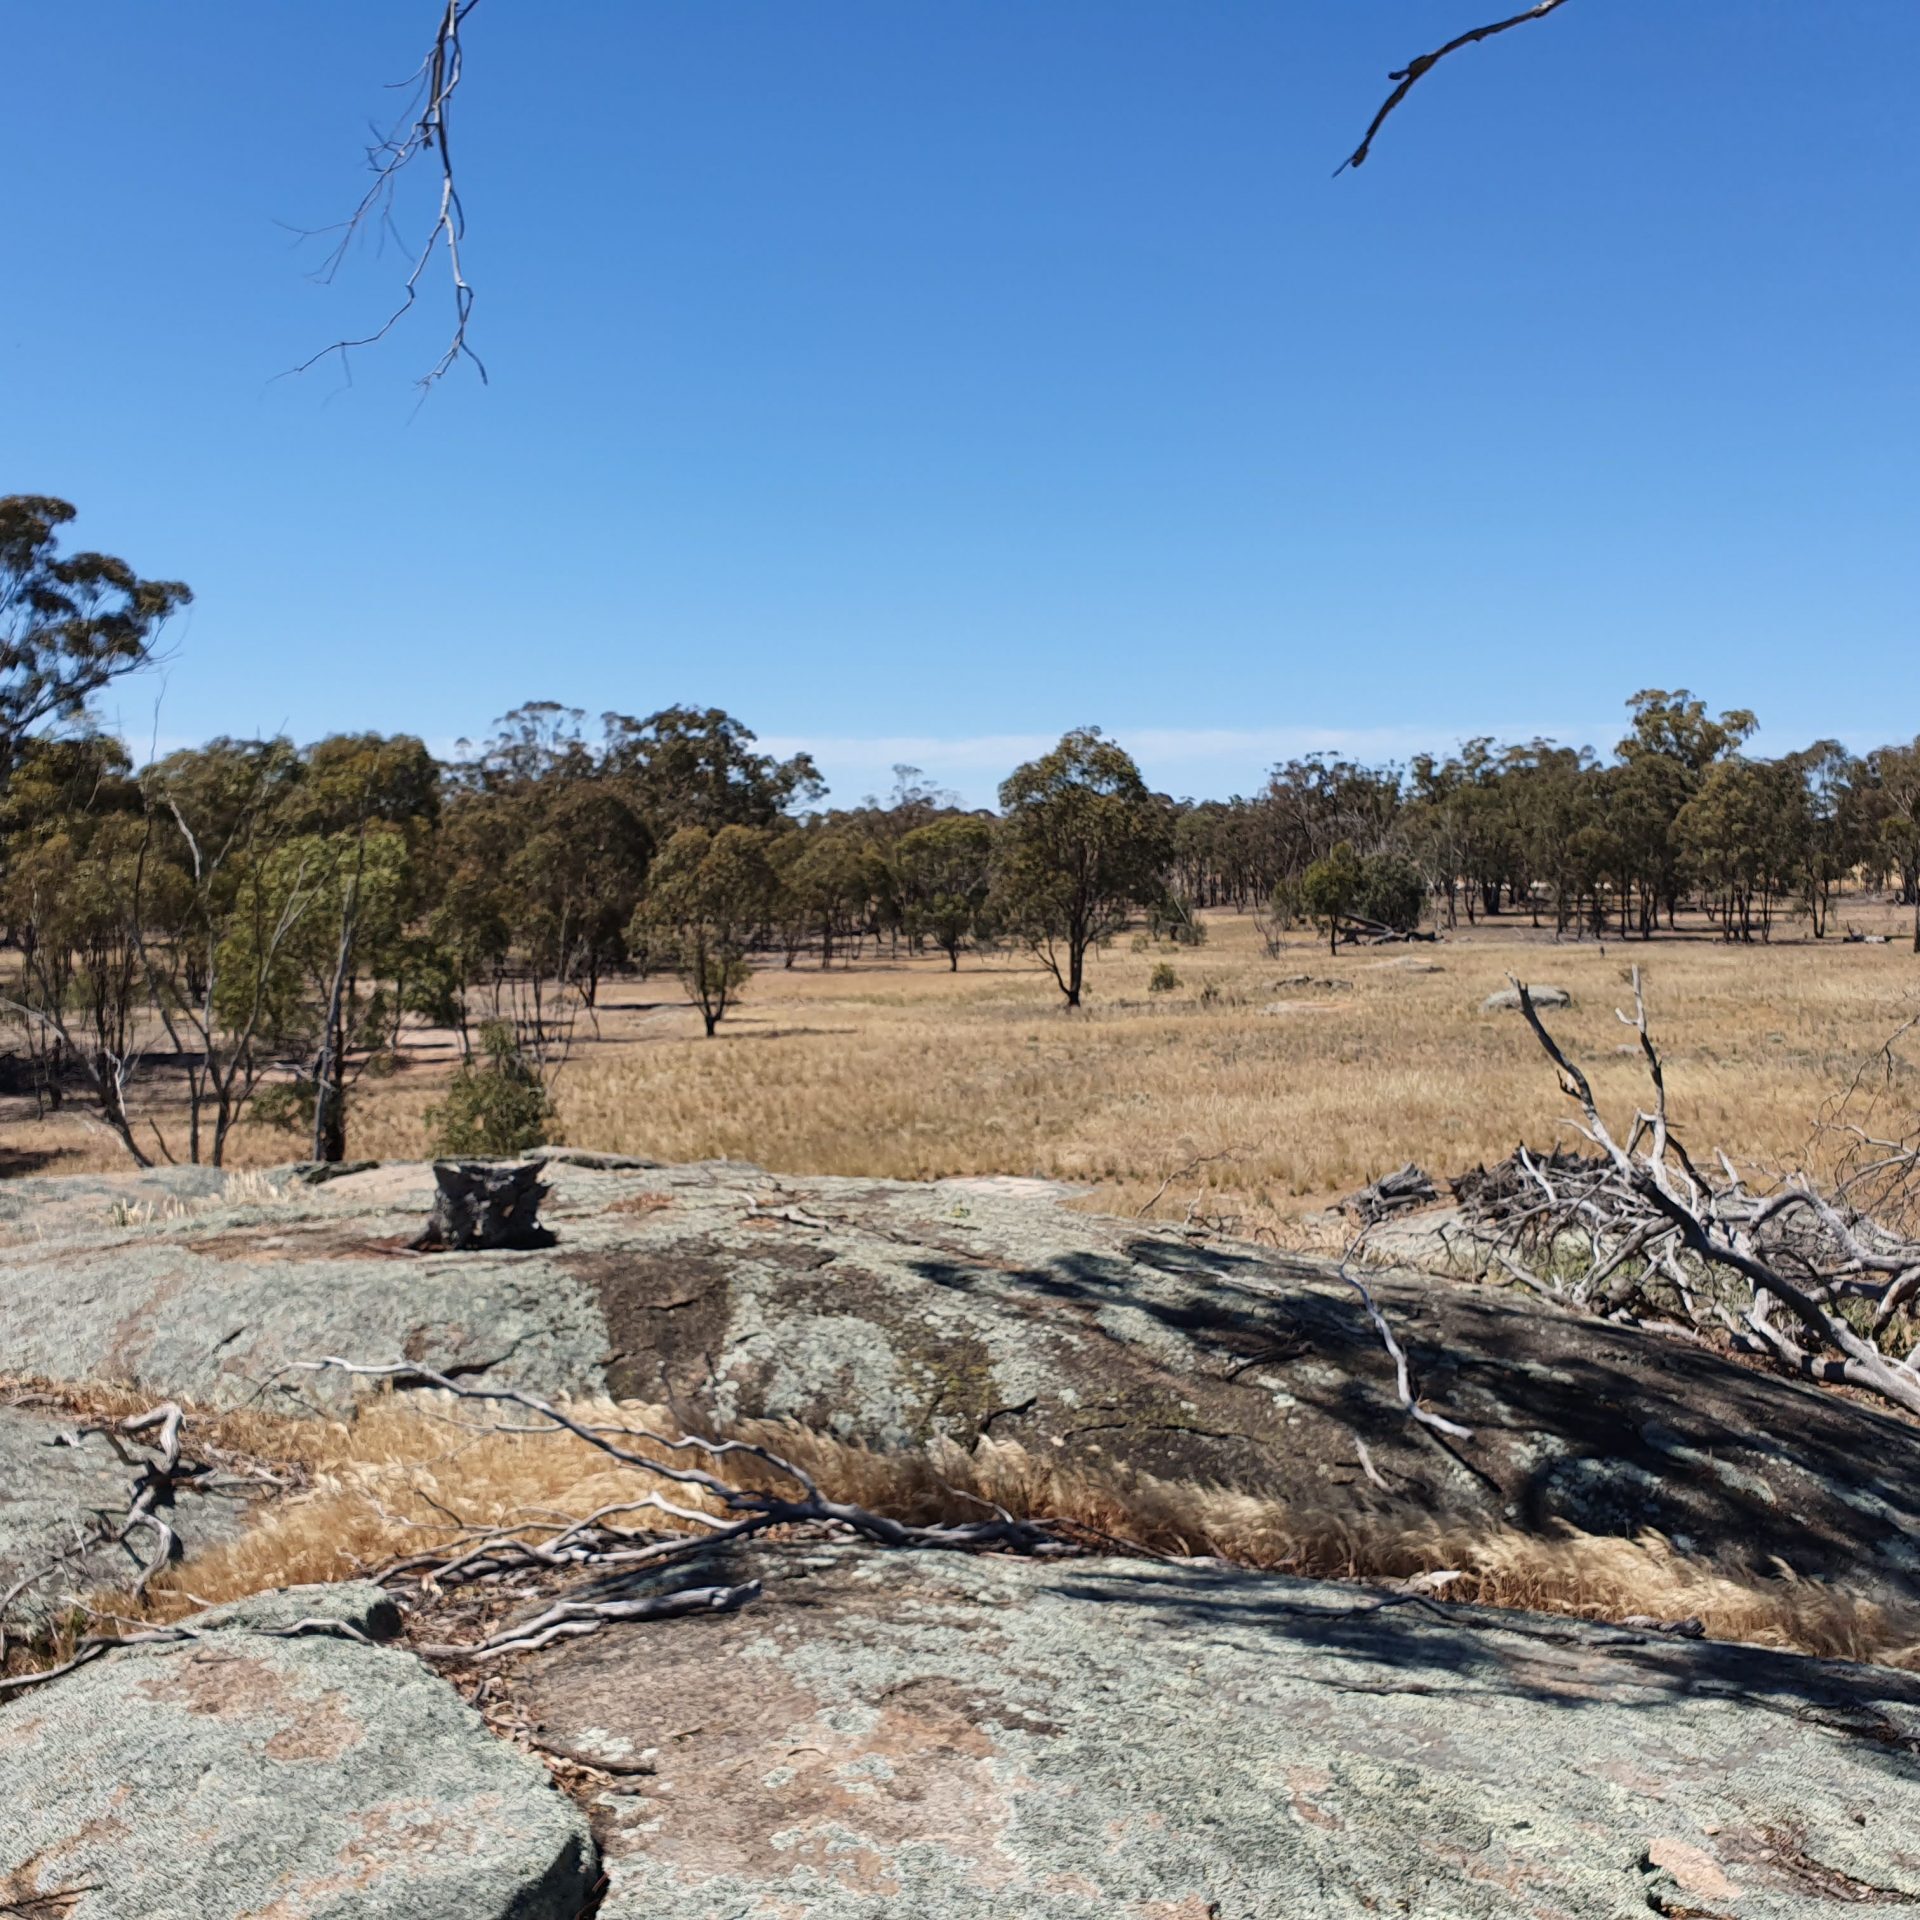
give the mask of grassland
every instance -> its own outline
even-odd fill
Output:
[[[1176,1217],[1191,1205],[1287,1241],[1314,1238],[1300,1222],[1335,1196],[1411,1159],[1441,1174],[1554,1138],[1566,1108],[1520,1018],[1478,1010],[1509,973],[1567,988],[1575,1003],[1553,1022],[1610,1107],[1629,1112],[1645,1091],[1641,1068],[1613,1011],[1627,999],[1629,967],[1641,964],[1679,1118],[1692,1136],[1761,1166],[1799,1160],[1815,1116],[1920,1001],[1920,961],[1902,946],[1788,938],[1747,949],[1700,937],[1627,944],[1559,943],[1529,929],[1473,930],[1430,947],[1345,950],[1336,958],[1303,933],[1270,956],[1248,919],[1219,914],[1198,950],[1120,939],[1094,961],[1088,1007],[1066,1015],[1051,980],[1024,955],[968,956],[954,974],[942,958],[862,956],[849,965],[767,968],[711,1041],[671,980],[613,981],[556,1086],[569,1142],[672,1159],[737,1157],[781,1170],[922,1178],[985,1173],[1040,1175],[1085,1184],[1090,1206],[1131,1213],[1147,1204],[1175,1170],[1200,1162],[1161,1191],[1156,1210]],[[395,1076],[361,1083],[349,1151],[375,1158],[419,1157],[426,1144],[423,1116],[452,1063],[450,1036],[425,1035]],[[69,1116],[38,1124],[16,1104],[0,1135],[12,1163],[55,1171],[120,1165],[118,1147]],[[259,1165],[298,1156],[297,1140],[253,1125],[238,1135],[234,1161]],[[1152,970],[1168,961],[1179,975],[1175,990],[1149,993]]]

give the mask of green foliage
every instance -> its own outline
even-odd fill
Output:
[[[736,824],[712,833],[701,827],[682,827],[667,843],[655,865],[646,897],[636,911],[629,938],[638,944],[667,936],[677,972],[701,1011],[709,1038],[752,977],[747,950],[771,911],[779,883],[767,856],[767,833]]]
[[[426,1116],[435,1154],[451,1157],[508,1157],[554,1141],[554,1107],[536,1069],[523,1052],[511,1022],[489,1022],[481,1029],[479,1057],[469,1056],[455,1072],[444,1100],[428,1108]]]
[[[820,929],[823,967],[831,964],[836,934],[844,930],[870,899],[873,880],[865,850],[852,833],[824,825],[801,834],[794,855],[784,863],[780,882],[788,903],[804,923]]]
[[[1419,871],[1408,861],[1394,854],[1378,854],[1363,860],[1355,910],[1360,917],[1401,933],[1417,928],[1426,902],[1426,885]]]
[[[172,613],[191,602],[191,591],[179,581],[142,580],[123,560],[95,551],[59,552],[60,530],[77,516],[71,504],[45,495],[0,496],[0,780],[9,773],[25,741],[41,725],[79,720],[93,696],[114,679],[147,664],[155,636]]]
[[[1148,983],[1148,992],[1155,994],[1169,993],[1177,990],[1180,984],[1176,970],[1170,962],[1163,961],[1156,964],[1151,972]]]
[[[948,956],[951,968],[957,970],[961,947],[985,932],[993,872],[994,839],[992,821],[978,814],[955,814],[907,831],[896,845],[895,858],[907,931],[929,940]]]
[[[1312,863],[1301,877],[1299,892],[1303,909],[1316,920],[1328,924],[1355,911],[1363,883],[1363,865],[1349,841],[1337,842],[1326,856]]]
[[[1338,924],[1344,919],[1364,920],[1403,933],[1417,927],[1426,899],[1426,882],[1410,861],[1389,852],[1360,857],[1349,842],[1341,841],[1302,874],[1298,891],[1301,908],[1328,930],[1330,947],[1337,946]]]
[[[311,1135],[315,1105],[315,1083],[310,1077],[297,1080],[281,1080],[260,1086],[248,1106],[252,1120],[280,1131],[302,1136]]]
[[[1146,788],[1131,757],[1094,727],[1067,733],[1052,752],[1015,770],[999,791],[1004,816],[999,830],[993,902],[1002,922],[1026,940],[1052,973],[1070,1008],[1081,1004],[1088,947],[1120,930],[1135,907],[1150,905],[1160,897],[1174,846],[1169,805]]]
[[[638,720],[614,713],[604,716],[607,743],[603,762],[607,773],[626,787],[657,836],[664,839],[687,825],[715,831],[730,825],[772,828],[793,804],[817,798],[824,790],[810,755],[798,754],[783,762],[753,751],[754,733],[725,711],[675,706]]]

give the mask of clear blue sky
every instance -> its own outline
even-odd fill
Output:
[[[1769,747],[1835,732],[1861,744],[1918,729],[1920,147],[1911,136],[1920,11],[1910,0],[1588,0],[1449,63],[1417,89],[1363,172],[1330,179],[1403,58],[1490,11],[1466,0],[481,0],[458,121],[487,387],[462,374],[417,411],[410,382],[439,349],[440,303],[354,371],[273,376],[383,310],[397,265],[368,253],[335,288],[311,286],[285,229],[338,219],[358,193],[359,134],[424,44],[435,0],[13,6],[6,8],[0,139],[9,215],[0,324],[0,487],[74,499],[81,537],[196,588],[157,724],[166,742],[231,731],[410,728],[441,747],[529,697],[642,713],[675,700],[724,705],[779,744],[815,744],[839,797],[856,798],[905,757],[981,799],[1016,756],[1070,724],[1104,724],[1173,792],[1250,790],[1275,755],[1320,743],[1384,754],[1486,728],[1610,744],[1628,691],[1674,683],[1761,711]],[[145,740],[153,689],[118,696],[120,724]]]

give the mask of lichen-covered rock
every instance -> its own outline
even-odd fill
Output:
[[[39,1407],[0,1405],[0,1597],[13,1596],[0,1612],[9,1631],[31,1632],[90,1591],[125,1587],[137,1579],[158,1544],[151,1530],[137,1530],[123,1544],[112,1537],[127,1513],[137,1475],[99,1435],[74,1441],[75,1418]],[[227,1485],[207,1490],[184,1490],[163,1515],[187,1553],[230,1539],[244,1528],[252,1503],[245,1489]]]
[[[1473,1433],[1448,1443],[1405,1418],[1388,1358],[1356,1295],[1329,1263],[1070,1210],[1040,1182],[954,1180],[926,1184],[780,1176],[732,1163],[653,1170],[548,1163],[550,1249],[425,1255],[409,1251],[432,1197],[428,1168],[391,1167],[141,1224],[115,1224],[104,1198],[49,1200],[44,1240],[0,1247],[0,1352],[11,1365],[70,1379],[119,1378],[213,1402],[299,1410],[348,1401],[353,1382],[287,1370],[319,1355],[430,1366],[555,1394],[601,1391],[668,1406],[692,1428],[770,1416],[886,1447],[993,1436],[1070,1465],[1223,1487],[1358,1520],[1669,1536],[1689,1558],[1766,1580],[1785,1566],[1885,1603],[1920,1603],[1920,1429],[1854,1402],[1768,1376],[1676,1339],[1544,1311],[1527,1295],[1410,1274],[1369,1282],[1409,1353],[1419,1393]]]
[[[535,1761],[495,1739],[447,1685],[406,1652],[312,1632],[292,1638],[284,1630],[317,1616],[369,1631],[387,1622],[377,1590],[350,1587],[261,1597],[183,1643],[122,1651],[0,1707],[0,1912],[78,1920],[576,1920],[597,1872],[585,1821]]]
[[[419,1361],[474,1375],[509,1359],[549,1391],[588,1391],[599,1385],[605,1328],[581,1289],[549,1286],[547,1273],[522,1253],[419,1255],[408,1244],[421,1230],[433,1187],[430,1168],[412,1166],[354,1174],[319,1186],[292,1179],[277,1189],[250,1188],[227,1206],[194,1167],[125,1177],[142,1199],[124,1202],[113,1179],[49,1180],[9,1182],[0,1195],[18,1209],[22,1187],[45,1190],[36,1208],[12,1216],[35,1233],[0,1251],[0,1361],[8,1370],[76,1381],[113,1381],[223,1407],[246,1403],[284,1411],[343,1407],[353,1396],[344,1381],[288,1373],[288,1362],[333,1354]],[[183,1197],[169,1203],[163,1190],[178,1174]]]
[[[614,1776],[601,1801],[610,1892],[600,1920],[1006,1920],[1379,1920],[1646,1920],[1650,1912],[1738,1920],[1817,1920],[1920,1903],[1920,1678],[1521,1614],[1450,1608],[1316,1583],[1170,1565],[837,1552],[800,1567],[758,1560],[767,1595],[742,1613],[597,1638],[533,1659],[518,1678],[543,1740]]]

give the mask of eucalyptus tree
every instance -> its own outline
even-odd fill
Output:
[[[49,495],[0,496],[0,787],[6,782],[26,740],[45,726],[79,721],[92,698],[113,680],[151,664],[159,634],[170,617],[192,600],[184,582],[142,578],[123,559],[91,550],[60,552],[61,530],[77,516],[73,505]]]
[[[895,861],[908,933],[928,939],[948,957],[951,970],[957,971],[960,950],[982,930],[992,881],[994,839],[993,822],[980,814],[954,814],[916,828],[902,837],[895,850]]]
[[[998,790],[1003,814],[998,836],[994,898],[998,916],[1026,941],[1057,983],[1069,1010],[1082,1005],[1087,951],[1123,927],[1133,910],[1152,904],[1162,892],[1173,849],[1169,802],[1148,790],[1131,756],[1094,727],[1070,731],[1051,752],[1016,769]]]
[[[746,987],[751,976],[749,953],[771,910],[778,881],[767,857],[768,833],[736,823],[714,832],[695,826],[683,827],[666,843],[653,867],[647,892],[635,914],[630,938],[637,944],[664,946],[701,1015],[709,1039]]]

